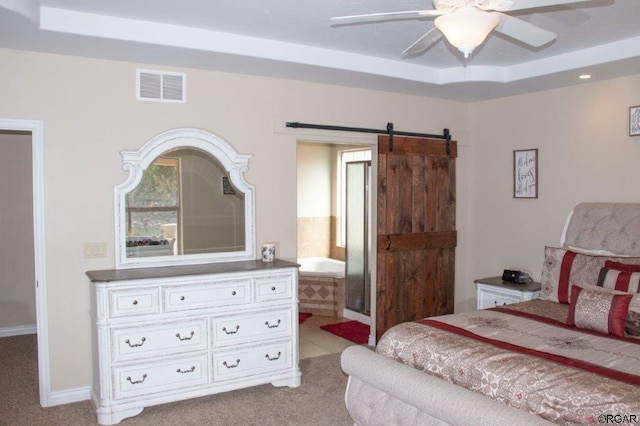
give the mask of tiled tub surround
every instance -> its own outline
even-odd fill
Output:
[[[319,315],[338,317],[342,317],[343,310],[345,305],[345,298],[344,287],[345,283],[344,272],[344,262],[332,259],[319,257],[301,258],[297,260],[301,267],[299,273],[298,288],[299,308],[300,312],[306,312]]]
[[[334,215],[330,217],[297,217],[297,249],[299,258],[318,257],[328,257],[334,259],[345,260],[345,247],[337,245],[336,236],[337,219]]]

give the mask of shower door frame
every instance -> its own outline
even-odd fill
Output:
[[[346,185],[347,191],[345,195],[345,226],[346,230],[345,253],[345,308],[362,315],[371,317],[371,287],[372,283],[371,279],[372,273],[371,269],[373,264],[371,255],[372,241],[371,235],[372,229],[372,200],[371,193],[373,181],[372,180],[372,160],[361,160],[346,162],[345,175]],[[363,243],[361,248],[363,261],[362,270],[362,282],[357,284],[364,287],[362,291],[363,309],[359,310],[350,303],[350,280],[349,267],[350,263],[349,254],[349,226],[352,216],[349,211],[350,206],[349,199],[349,177],[350,175],[348,171],[350,165],[363,165],[363,174],[362,179],[363,189],[362,194],[363,198],[361,204],[363,211],[361,215],[363,217],[362,232],[362,237]]]

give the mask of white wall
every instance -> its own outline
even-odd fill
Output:
[[[44,124],[44,158],[46,250],[50,345],[51,385],[53,392],[91,385],[91,351],[89,307],[90,284],[84,271],[114,267],[114,236],[113,187],[126,179],[126,173],[121,168],[120,150],[138,148],[151,137],[172,128],[197,127],[215,133],[227,141],[240,153],[252,154],[245,180],[256,186],[257,244],[272,240],[278,244],[279,258],[296,259],[296,144],[298,140],[316,140],[329,142],[376,143],[375,135],[328,132],[285,128],[286,120],[365,127],[383,128],[391,121],[398,130],[441,134],[443,127],[449,127],[462,148],[467,143],[467,106],[463,103],[310,83],[166,67],[159,69],[187,72],[187,104],[169,104],[135,101],[135,67],[159,70],[156,66],[0,49],[0,92],[0,117],[42,120]],[[458,214],[459,246],[466,243],[466,187],[468,163],[465,149],[461,149],[458,165]],[[107,242],[107,258],[84,259],[82,247],[85,242]],[[465,247],[458,249],[457,286],[467,285]]]
[[[530,270],[537,280],[541,277],[544,245],[558,246],[566,217],[576,203],[592,201],[640,202],[640,178],[638,164],[640,157],[640,137],[628,137],[629,106],[640,104],[640,75],[471,104],[469,114],[471,170],[470,197],[470,251],[469,274],[474,278],[497,275],[506,267],[517,267]],[[539,199],[513,199],[513,150],[539,148]],[[467,293],[474,290],[470,282]]]
[[[0,328],[10,329],[16,327],[35,326],[36,322],[33,217],[33,201],[31,155],[31,134],[0,132]]]
[[[329,217],[332,213],[332,179],[335,169],[335,153],[331,145],[312,143],[299,143],[297,147],[297,205],[298,217]]]

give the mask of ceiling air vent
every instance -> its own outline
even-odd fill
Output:
[[[157,71],[143,70],[137,69],[137,94],[136,99],[141,100],[163,102],[186,103],[186,74],[182,73],[174,73]]]

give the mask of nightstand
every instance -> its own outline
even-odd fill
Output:
[[[477,309],[485,309],[539,298],[541,287],[541,283],[537,282],[521,283],[516,283],[504,281],[499,276],[480,279],[475,280],[477,292]]]

